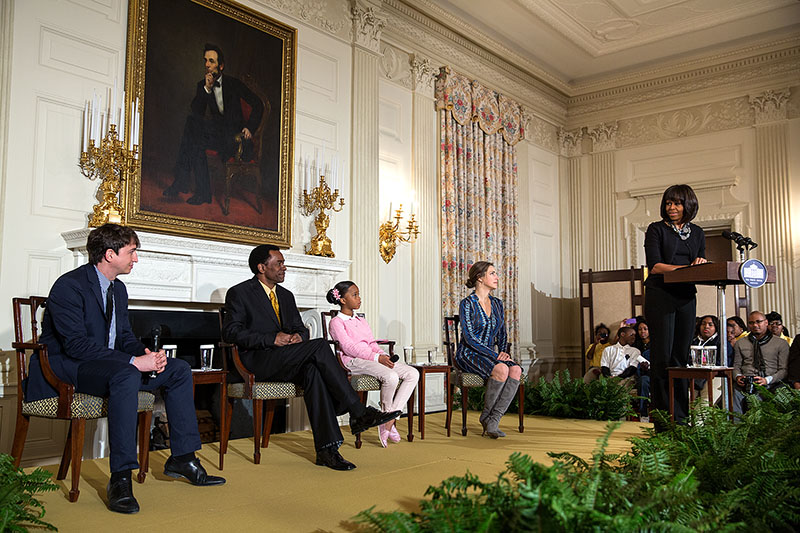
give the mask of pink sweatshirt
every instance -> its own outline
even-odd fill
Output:
[[[386,352],[379,347],[367,322],[364,318],[352,317],[340,313],[331,320],[329,328],[332,339],[339,342],[343,363],[348,364],[354,357],[378,362],[378,357]]]

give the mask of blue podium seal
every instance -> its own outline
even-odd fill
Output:
[[[759,259],[748,259],[740,265],[739,274],[741,281],[751,288],[758,288],[762,286],[766,283],[768,274],[765,266]]]

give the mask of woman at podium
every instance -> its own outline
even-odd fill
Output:
[[[665,284],[663,274],[690,265],[705,263],[705,235],[700,227],[691,223],[698,211],[698,200],[692,188],[687,185],[673,185],[663,193],[660,209],[661,220],[650,224],[646,232],[644,246],[649,274],[645,282],[645,314],[650,331],[651,393],[652,408],[668,411],[668,387],[667,366],[686,366],[695,324],[696,310],[696,289],[694,283],[675,283]],[[688,380],[676,380],[674,412],[675,419],[680,421],[688,415]]]

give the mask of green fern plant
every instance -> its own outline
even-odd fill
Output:
[[[620,422],[609,423],[590,460],[568,453],[552,453],[553,465],[547,466],[533,462],[531,457],[514,452],[495,481],[485,482],[468,472],[463,476],[449,478],[436,487],[429,487],[417,513],[363,511],[355,519],[377,531],[437,532],[476,531],[494,532],[519,531],[677,531],[793,531],[800,518],[800,391],[782,389],[774,394],[761,390],[763,400],[751,402],[751,410],[743,417],[732,419],[730,413],[695,402],[686,425],[665,424],[667,432],[634,438],[631,452],[619,455],[606,453],[608,439]],[[578,389],[560,379],[559,383],[541,393],[551,401],[561,401]]]
[[[45,513],[44,505],[34,497],[37,493],[52,491],[58,488],[51,480],[52,474],[40,468],[35,469],[32,473],[28,474],[14,467],[13,458],[6,454],[0,454],[0,531],[24,532],[33,527],[43,528],[55,531],[55,526],[43,520]]]

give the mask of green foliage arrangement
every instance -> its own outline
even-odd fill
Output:
[[[632,404],[631,387],[622,383],[619,378],[598,379],[587,384],[578,378],[571,378],[569,371],[556,372],[554,379],[549,382],[542,376],[536,384],[526,384],[525,397],[525,413],[556,417],[601,420],[618,420],[633,413]],[[483,410],[485,387],[468,388],[468,410]],[[508,413],[518,413],[518,399],[515,399],[509,407]],[[461,396],[457,393],[454,397],[454,409],[461,407]]]
[[[24,532],[33,527],[56,531],[55,526],[43,520],[45,509],[41,502],[35,498],[36,493],[52,491],[58,488],[51,480],[52,474],[39,468],[28,474],[14,467],[13,458],[6,454],[0,454],[0,532],[10,531],[17,532]]]
[[[376,531],[435,532],[477,531],[486,532],[528,531],[671,531],[678,532],[701,531],[794,531],[800,517],[800,391],[784,388],[773,394],[762,390],[763,401],[753,401],[750,412],[735,422],[728,413],[696,402],[686,427],[671,425],[666,432],[633,439],[633,451],[623,454],[606,454],[607,440],[620,423],[612,421],[589,461],[569,453],[550,453],[554,463],[549,467],[534,462],[527,456],[514,452],[496,481],[483,482],[471,473],[445,480],[437,487],[429,487],[417,513],[363,511],[355,519]]]

